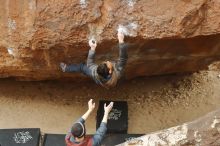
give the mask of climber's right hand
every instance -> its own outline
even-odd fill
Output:
[[[119,43],[124,43],[124,35],[123,31],[118,31],[118,32],[117,36],[118,34],[118,39]]]
[[[65,63],[61,62],[60,65],[61,70],[64,72],[65,72],[66,68],[67,65]]]

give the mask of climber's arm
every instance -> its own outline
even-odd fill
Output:
[[[95,53],[96,45],[97,47],[96,41],[92,40],[89,41],[90,48],[87,59],[87,65],[89,68],[97,64],[93,63],[95,62]]]
[[[118,70],[122,71],[124,69],[127,62],[128,57],[127,52],[127,44],[124,43],[124,34],[122,32],[118,32],[119,49],[119,59],[117,61],[116,66]]]

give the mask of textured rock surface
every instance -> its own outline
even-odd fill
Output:
[[[157,146],[155,145],[164,146],[212,146],[216,146],[220,145],[220,110],[218,110],[208,114],[205,116],[190,123],[186,123],[182,125],[174,127],[146,135],[138,138],[132,139],[123,144],[117,146],[123,146],[134,145],[143,146],[147,145],[148,146]]]
[[[220,58],[220,0],[198,0],[194,1],[190,0],[175,1],[171,0],[161,0],[157,1],[147,0],[69,0],[62,1],[58,0],[0,0],[0,30],[1,31],[0,38],[0,73],[1,77],[8,77],[12,76],[23,79],[34,79],[38,80],[45,79],[57,79],[65,77],[77,77],[80,75],[72,74],[62,74],[59,69],[58,65],[60,61],[64,61],[68,63],[77,63],[85,60],[87,55],[88,47],[87,43],[89,38],[94,37],[99,41],[99,45],[97,49],[97,59],[100,61],[106,58],[113,59],[117,53],[116,46],[116,31],[119,25],[129,28],[128,34],[133,37],[128,38],[134,45],[129,51],[129,60],[126,72],[128,77],[133,77],[143,75],[152,75],[179,72],[194,71],[206,68],[211,62]]]

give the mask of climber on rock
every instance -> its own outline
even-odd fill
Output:
[[[68,65],[64,63],[60,63],[60,66],[63,72],[80,72],[90,77],[98,84],[108,89],[112,87],[116,86],[117,82],[121,77],[123,73],[127,60],[128,56],[127,53],[127,46],[124,42],[124,34],[122,31],[118,31],[119,51],[119,59],[116,61],[105,61],[99,64],[98,65],[94,63],[95,59],[95,51],[97,44],[95,40],[91,40],[90,39],[89,44],[91,48],[89,51],[87,60],[87,64],[82,63],[78,64],[74,64]]]
[[[97,130],[93,137],[90,137],[86,136],[85,122],[88,117],[94,109],[95,108],[95,104],[91,98],[88,103],[88,111],[80,118],[75,122],[68,133],[65,138],[66,145],[69,146],[100,146],[103,139],[107,131],[107,123],[108,117],[110,112],[113,107],[113,102],[111,102],[107,107],[105,103],[104,106],[104,115],[101,123],[99,128]]]

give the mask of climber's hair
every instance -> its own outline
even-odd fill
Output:
[[[109,69],[106,64],[107,63],[102,62],[104,63],[99,64],[97,68],[97,71],[98,75],[106,79],[108,77],[109,73]]]

